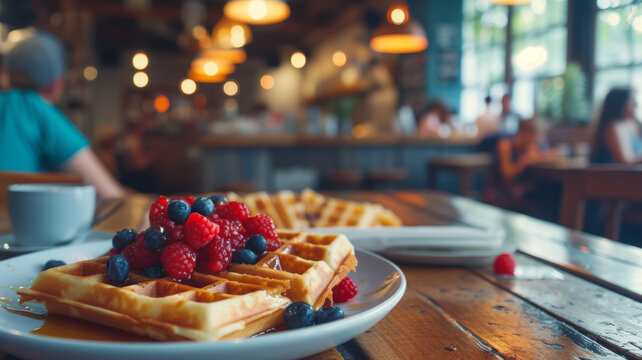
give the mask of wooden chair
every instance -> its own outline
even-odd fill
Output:
[[[59,173],[35,173],[13,172],[0,172],[0,209],[6,209],[7,205],[7,187],[13,184],[24,183],[54,183],[77,184],[84,183],[81,177],[75,174]]]
[[[606,220],[605,237],[618,241],[623,207],[622,203],[626,201],[635,202],[642,202],[642,166],[604,165],[606,166],[597,166],[581,169],[570,170],[564,178],[562,201],[560,209],[560,224],[567,227],[578,230],[583,229],[585,203],[587,199],[614,201],[618,203],[610,212]]]

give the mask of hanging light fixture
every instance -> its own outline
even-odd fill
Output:
[[[209,76],[201,72],[191,69],[188,73],[188,78],[191,79],[196,82],[203,83],[219,83],[224,81],[227,79],[227,75],[221,75]]]
[[[528,4],[532,2],[532,0],[490,0],[491,3],[502,5],[521,5]]]
[[[428,41],[423,27],[417,22],[410,18],[408,7],[405,2],[398,2],[392,4],[388,9],[386,22],[383,23],[376,29],[370,42],[370,47],[377,52],[398,54],[403,53],[412,53],[422,51],[426,49],[428,45]]]
[[[235,70],[235,65],[231,63],[210,58],[202,57],[193,60],[191,64],[191,70],[208,76],[227,75],[232,74]]]
[[[289,17],[290,13],[290,8],[285,0],[229,0],[225,5],[223,10],[226,17],[245,23],[260,25],[273,24],[283,21]]]

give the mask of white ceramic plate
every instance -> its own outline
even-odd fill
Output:
[[[161,359],[209,359],[295,359],[311,355],[332,348],[349,340],[371,327],[384,317],[401,300],[406,288],[406,280],[399,268],[383,258],[370,252],[357,251],[358,265],[357,272],[350,275],[359,288],[359,295],[350,302],[341,305],[347,316],[341,320],[313,327],[285,331],[246,339],[204,343],[191,342],[143,343],[126,343],[72,340],[34,335],[30,331],[42,325],[43,320],[19,315],[0,308],[0,351],[31,359],[81,359],[90,358],[94,360]],[[110,242],[105,241],[58,248],[21,256],[0,262],[0,305],[12,307],[18,306],[15,288],[28,285],[37,275],[42,265],[49,259],[62,259],[68,263],[92,258],[106,253],[110,247]]]
[[[48,249],[55,247],[74,245],[80,244],[89,241],[99,241],[109,239],[113,237],[113,233],[92,230],[87,236],[80,236],[73,240],[65,244],[59,245],[37,246],[21,246],[17,244],[14,244],[14,236],[12,233],[4,234],[0,234],[0,256],[4,255],[7,256],[15,256]]]

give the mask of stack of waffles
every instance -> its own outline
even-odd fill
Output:
[[[345,200],[327,197],[314,191],[307,189],[298,194],[288,191],[281,191],[273,195],[263,192],[252,193],[242,196],[235,193],[230,193],[225,196],[230,200],[244,202],[250,211],[252,215],[265,214],[270,216],[278,229],[303,229],[313,227],[360,227],[364,228],[386,226],[402,226],[401,220],[391,211],[378,204]]]
[[[275,251],[269,252],[254,265],[234,264],[226,271],[211,274],[195,272],[189,280],[177,281],[171,278],[151,279],[133,271],[124,283],[112,283],[105,275],[107,256],[47,270],[39,274],[30,288],[22,288],[17,291],[23,302],[35,301],[44,303],[49,312],[83,319],[162,340],[187,340],[204,341],[248,337],[275,327],[283,323],[283,311],[291,302],[304,301],[318,309],[327,301],[332,303],[332,288],[356,268],[357,262],[352,245],[344,235],[316,235],[291,231],[278,231],[283,245]]]

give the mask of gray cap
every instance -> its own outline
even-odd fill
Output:
[[[20,73],[30,79],[33,83],[36,89],[40,89],[62,76],[65,70],[65,55],[64,46],[58,38],[51,34],[39,31],[36,35],[22,40],[15,44],[9,51],[6,58],[6,68],[9,74],[14,73]]]

